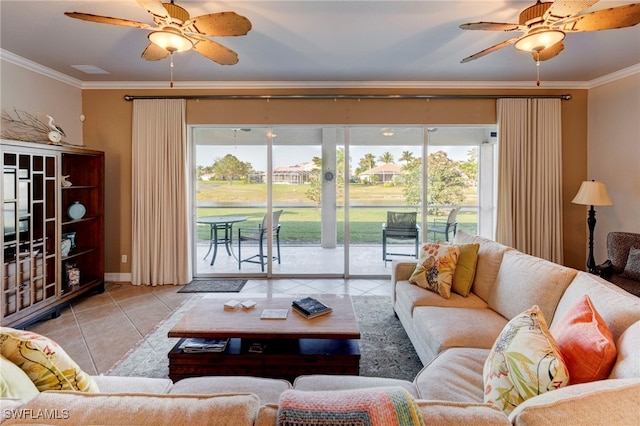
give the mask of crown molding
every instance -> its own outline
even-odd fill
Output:
[[[7,62],[21,67],[71,86],[82,89],[83,82],[77,79],[71,77],[63,73],[54,70],[17,55],[9,51],[0,48],[0,59]]]
[[[541,86],[536,86],[534,81],[357,81],[195,81],[174,81],[174,89],[224,90],[271,89],[417,89],[565,89],[590,89],[640,72],[640,63],[587,82],[575,81],[542,81]],[[169,89],[169,81],[82,81],[24,58],[6,50],[0,48],[0,59],[74,87],[86,90],[95,89],[101,90],[134,89]]]
[[[589,88],[594,88],[599,86],[605,84],[640,73],[640,64],[636,64],[631,66],[596,79],[592,80],[590,83]]]
[[[574,82],[558,81],[542,82],[540,87],[536,86],[535,81],[400,81],[174,81],[173,89],[225,90],[272,89],[384,89],[525,89],[530,90],[541,89],[587,89],[589,82]],[[139,82],[122,81],[118,82],[83,82],[82,89],[169,89],[169,81],[159,82],[155,81]]]

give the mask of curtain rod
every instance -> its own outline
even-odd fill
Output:
[[[124,95],[125,101],[160,99],[210,100],[270,100],[323,99],[354,99],[358,100],[371,99],[489,99],[512,98],[531,98],[540,99],[544,98],[553,99],[570,100],[572,96],[570,94],[552,95],[439,95],[417,94],[399,94],[395,95],[389,94],[384,95],[368,94],[363,94],[359,95],[353,94],[305,94],[301,95],[289,94],[279,95],[186,95],[164,96],[148,96]]]

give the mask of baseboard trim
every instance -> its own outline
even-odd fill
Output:
[[[131,282],[131,273],[105,273],[104,276],[105,281],[110,282]]]

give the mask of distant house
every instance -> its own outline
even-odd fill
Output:
[[[310,162],[308,163],[300,164],[292,166],[287,166],[274,168],[272,172],[273,183],[300,184],[309,183],[313,174],[314,164]]]
[[[396,176],[400,175],[404,173],[401,167],[393,163],[386,163],[386,164],[379,166],[373,168],[359,174],[358,178],[359,178],[361,182],[369,182],[376,181],[382,183],[388,182],[392,182]],[[374,180],[374,176],[376,177]]]

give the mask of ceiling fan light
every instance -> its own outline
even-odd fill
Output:
[[[559,30],[544,29],[534,32],[532,32],[518,40],[514,46],[519,50],[529,52],[539,52],[561,41],[565,38],[565,33]]]
[[[180,52],[187,51],[193,48],[193,44],[190,39],[184,36],[178,31],[171,28],[165,28],[162,30],[153,32],[148,35],[148,39],[153,43],[160,47],[165,49],[172,53],[175,52]]]

